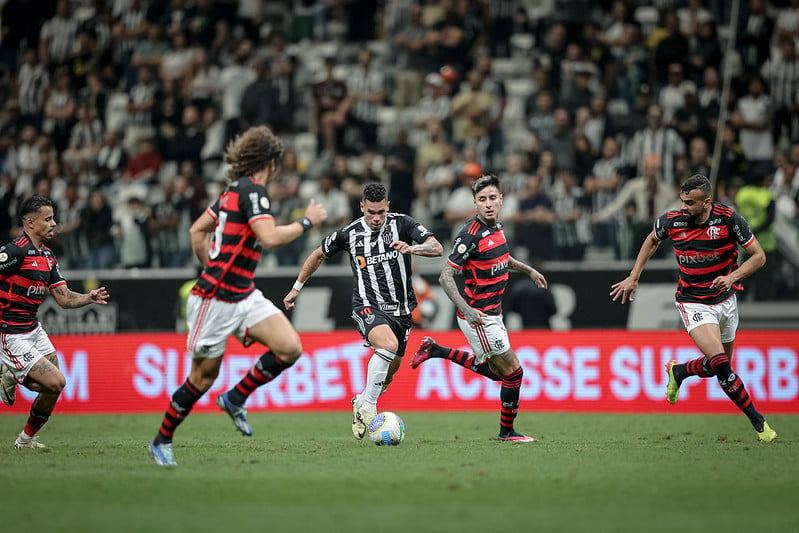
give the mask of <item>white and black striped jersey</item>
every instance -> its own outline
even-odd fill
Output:
[[[369,307],[378,309],[395,316],[410,315],[417,304],[411,281],[411,256],[402,254],[390,247],[391,242],[398,241],[422,243],[434,234],[410,216],[398,213],[388,213],[385,224],[377,231],[373,231],[362,217],[341,228],[324,239],[321,247],[325,256],[330,257],[342,251],[349,252],[353,278],[352,304],[354,309]]]

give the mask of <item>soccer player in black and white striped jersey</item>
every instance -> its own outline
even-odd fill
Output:
[[[472,349],[471,353],[437,344],[432,338],[426,337],[411,360],[411,367],[415,369],[423,362],[432,357],[444,358],[495,381],[502,382],[499,441],[536,442],[535,438],[517,432],[514,427],[519,405],[520,390],[523,379],[523,369],[510,344],[508,333],[503,321],[502,302],[510,270],[521,272],[529,277],[538,287],[547,288],[547,281],[541,273],[511,256],[501,223],[497,218],[502,206],[503,198],[500,180],[495,175],[483,175],[471,185],[477,215],[465,224],[454,241],[453,249],[439,277],[439,281],[450,300],[457,306],[457,321]],[[464,276],[464,291],[462,296],[453,276],[459,272]]]
[[[680,272],[676,295],[676,304],[686,329],[703,356],[684,363],[669,361],[666,366],[668,377],[666,397],[671,404],[676,404],[682,382],[691,375],[706,378],[715,376],[726,395],[746,415],[756,432],[758,441],[769,442],[776,440],[777,434],[756,409],[743,382],[731,366],[738,315],[736,291],[743,289],[739,282],[754,273],[765,264],[766,255],[745,218],[730,208],[711,201],[712,187],[707,177],[697,174],[685,181],[680,190],[681,208],[664,214],[655,221],[653,230],[644,241],[629,276],[612,286],[610,294],[614,302],[620,298],[622,304],[633,300],[643,269],[664,239],[671,239]],[[744,249],[749,257],[738,265],[738,246]]]
[[[412,284],[410,255],[435,257],[443,255],[443,247],[431,232],[408,215],[390,212],[386,189],[381,183],[370,183],[365,186],[360,206],[363,216],[326,237],[321,244],[305,261],[294,285],[284,299],[285,309],[292,309],[301,288],[326,259],[343,251],[349,252],[354,281],[352,298],[354,322],[365,341],[375,350],[368,363],[366,381],[363,391],[352,398],[353,412],[352,431],[355,438],[362,439],[371,420],[376,414],[378,397],[390,383],[404,354],[412,323],[411,314],[417,304]]]

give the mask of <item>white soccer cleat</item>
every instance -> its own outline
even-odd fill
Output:
[[[377,415],[376,407],[372,406],[371,408],[362,404],[360,400],[362,395],[356,394],[352,399],[353,412],[352,427],[352,432],[355,438],[359,440],[363,439],[365,435],[370,422]]]
[[[15,449],[29,448],[36,449],[47,449],[47,446],[39,442],[37,436],[30,437],[24,434],[24,432],[19,435],[15,441],[14,446]]]

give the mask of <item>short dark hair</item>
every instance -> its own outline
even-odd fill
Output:
[[[481,177],[474,181],[471,187],[473,196],[474,198],[482,190],[487,187],[492,186],[496,187],[501,194],[502,192],[502,187],[501,182],[498,177],[492,174],[488,174]]]
[[[20,206],[18,214],[20,225],[26,216],[32,213],[39,213],[42,207],[46,206],[53,207],[53,202],[48,198],[40,196],[32,196],[25,200]]]
[[[365,185],[362,198],[365,201],[375,202],[379,202],[387,198],[387,192],[385,186],[381,183],[373,182]]]
[[[699,189],[704,193],[706,197],[710,197],[712,193],[712,188],[709,180],[706,176],[699,174],[695,174],[686,180],[682,185],[680,191],[686,194],[695,189]]]

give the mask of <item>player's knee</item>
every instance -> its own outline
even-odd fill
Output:
[[[58,373],[58,375],[53,377],[50,381],[42,384],[45,392],[49,394],[58,395],[62,392],[66,385],[66,380],[62,373]]]
[[[287,345],[278,350],[277,349],[273,349],[275,356],[287,365],[291,365],[297,361],[303,352],[301,342],[297,341]]]

